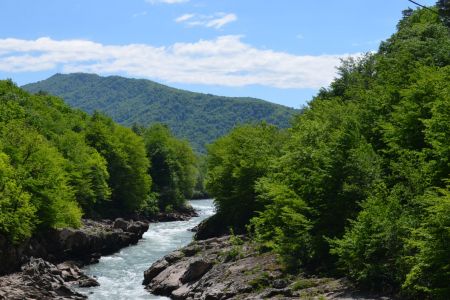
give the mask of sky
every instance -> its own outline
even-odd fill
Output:
[[[119,75],[132,78],[144,78],[178,88],[217,95],[254,97],[296,108],[304,106],[317,92],[321,87],[327,87],[335,77],[341,59],[377,50],[379,43],[393,34],[404,9],[416,6],[406,0],[237,0],[0,0],[0,79],[10,78],[19,85],[46,79],[56,73],[86,72],[104,75]],[[416,0],[421,4],[429,6],[435,4],[435,0]]]

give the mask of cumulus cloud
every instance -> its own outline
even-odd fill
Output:
[[[183,22],[189,26],[203,26],[203,27],[219,29],[225,25],[229,23],[233,22],[237,20],[237,16],[232,13],[227,13],[219,12],[211,15],[185,14],[175,19],[178,24]]]
[[[229,35],[210,40],[202,40],[192,43],[176,43],[170,46],[158,47],[146,44],[106,45],[87,40],[56,40],[46,37],[34,40],[12,39],[14,38],[0,39],[0,72],[29,72],[59,70],[66,72],[89,72],[101,74],[122,74],[134,77],[141,77],[168,82],[230,86],[260,85],[281,88],[317,88],[328,85],[336,74],[336,66],[340,64],[340,59],[350,55],[296,55],[278,51],[257,48],[243,42],[242,36]]]

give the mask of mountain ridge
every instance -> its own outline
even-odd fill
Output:
[[[139,79],[127,78],[115,75],[104,77],[96,74],[80,73],[63,74],[57,73],[47,79],[22,86],[26,90],[33,93],[43,91],[61,97],[70,105],[90,113],[96,110],[103,112],[121,124],[129,126],[136,124],[147,126],[156,123],[163,123],[169,126],[176,136],[189,140],[197,151],[204,152],[205,146],[226,133],[238,124],[258,122],[262,121],[282,127],[288,127],[290,120],[299,110],[251,97],[227,97],[188,91],[175,88],[145,79]]]

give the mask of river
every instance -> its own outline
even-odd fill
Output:
[[[188,244],[192,240],[193,234],[189,229],[195,226],[204,219],[210,216],[214,213],[213,200],[194,200],[190,202],[200,215],[187,221],[156,223],[150,224],[149,230],[144,234],[142,239],[135,245],[123,249],[119,252],[112,255],[102,257],[98,264],[89,265],[83,268],[83,271],[89,275],[96,277],[101,286],[89,288],[80,288],[76,290],[79,292],[88,295],[89,299],[98,300],[146,299],[170,299],[166,297],[155,296],[146,291],[141,283],[143,279],[143,272],[150,267],[152,263],[172,251]]]

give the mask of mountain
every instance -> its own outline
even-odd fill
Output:
[[[70,105],[90,113],[96,110],[103,112],[122,124],[129,126],[134,124],[147,125],[158,122],[167,124],[177,137],[188,139],[197,151],[204,152],[205,146],[226,133],[237,124],[258,122],[262,121],[282,127],[288,127],[290,119],[299,111],[294,109],[255,98],[225,97],[192,92],[173,88],[148,80],[140,79],[131,79],[118,76],[112,76],[104,77],[93,74],[79,73],[71,74],[57,74],[45,80],[23,86],[25,90],[34,93],[42,91],[61,97]]]

